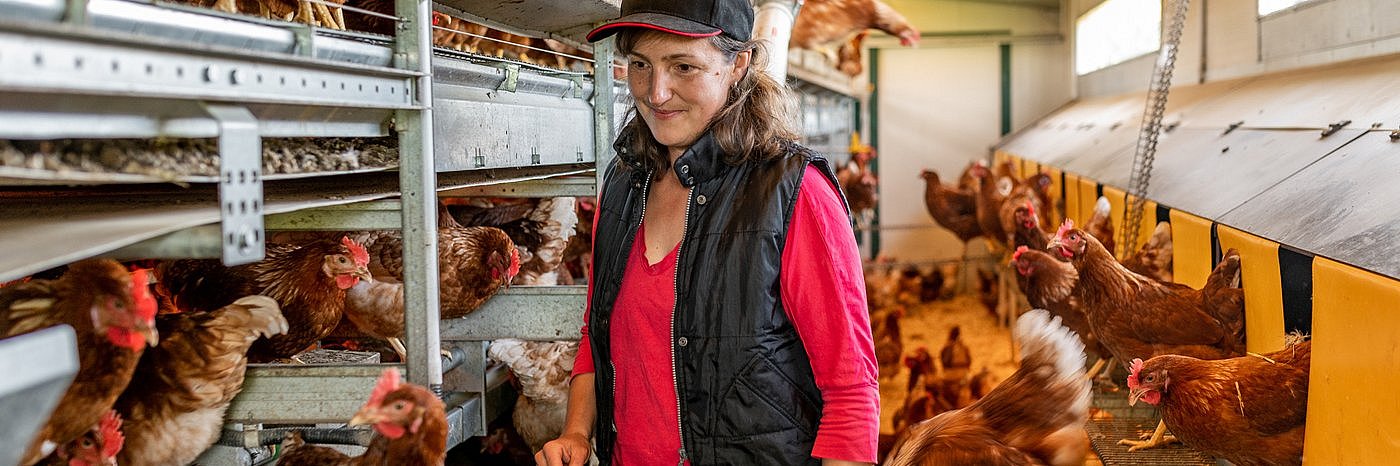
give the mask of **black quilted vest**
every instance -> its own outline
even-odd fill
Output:
[[[679,407],[683,456],[694,465],[819,465],[810,455],[823,406],[807,354],[782,307],[779,285],[781,255],[793,206],[807,165],[814,165],[836,186],[835,176],[824,158],[801,146],[791,145],[786,156],[774,161],[728,166],[717,144],[707,132],[671,168],[684,185],[693,187],[677,266],[671,342]],[[610,465],[616,429],[613,420],[613,356],[610,339],[609,319],[643,212],[649,177],[631,162],[622,144],[616,144],[619,156],[606,174],[596,226],[593,261],[594,285],[589,323],[596,376],[598,418],[595,430],[598,458]]]

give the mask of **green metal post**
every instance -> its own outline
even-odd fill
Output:
[[[1000,135],[1005,135],[1011,133],[1012,122],[1011,113],[1012,109],[1011,96],[1011,43],[1003,43],[999,45],[1000,59],[1000,95],[1001,99],[1000,116]]]

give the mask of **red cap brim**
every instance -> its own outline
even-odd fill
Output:
[[[724,33],[721,29],[678,17],[660,13],[642,12],[624,16],[594,29],[586,35],[586,41],[595,42],[618,32],[623,28],[631,28],[638,27],[694,38],[712,37]]]

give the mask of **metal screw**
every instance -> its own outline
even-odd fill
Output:
[[[240,69],[235,69],[230,72],[230,82],[235,85],[242,84],[245,80],[245,73]]]
[[[215,66],[209,65],[204,68],[203,73],[203,77],[205,81],[210,83],[214,82],[217,74],[217,70]]]

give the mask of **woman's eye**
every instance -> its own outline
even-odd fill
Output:
[[[631,68],[639,70],[647,68],[647,64],[644,62],[634,60],[629,63],[629,65]]]
[[[676,66],[677,71],[684,73],[689,73],[694,71],[698,69],[698,67],[688,64],[681,63]]]

